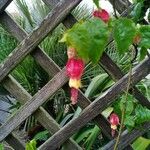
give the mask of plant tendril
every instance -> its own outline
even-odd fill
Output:
[[[131,82],[132,84],[131,80],[132,72],[132,68],[133,58],[131,58],[129,71],[129,75],[127,84],[127,88],[125,92],[125,101],[122,108],[121,121],[119,130],[115,145],[113,150],[117,150],[117,149],[121,135],[124,123],[125,116],[126,110],[127,100],[130,88]],[[132,52],[133,54],[133,49]],[[133,56],[132,54],[131,57]]]

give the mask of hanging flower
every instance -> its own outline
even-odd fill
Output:
[[[83,60],[79,58],[75,58],[76,54],[76,52],[74,48],[70,48],[69,50],[68,48],[69,52],[67,52],[68,56],[68,58],[69,58],[67,63],[66,66],[66,72],[70,79],[69,80],[69,86],[71,89],[71,98],[72,104],[76,104],[77,102],[78,94],[78,90],[81,86],[81,77],[83,73],[84,68],[84,64]]]
[[[104,9],[98,9],[100,10],[96,10],[93,12],[93,16],[99,18],[105,22],[106,23],[109,21],[110,17],[108,12]]]
[[[113,113],[110,115],[109,121],[111,125],[112,133],[111,132],[112,136],[113,138],[115,134],[115,132],[116,131],[118,124],[119,126],[119,118],[117,114]]]

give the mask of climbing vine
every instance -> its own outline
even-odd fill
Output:
[[[77,104],[78,90],[81,86],[81,77],[83,73],[83,68],[87,62],[91,62],[94,64],[98,63],[109,41],[111,36],[114,40],[117,50],[120,55],[127,53],[131,55],[128,84],[126,89],[124,98],[120,101],[114,104],[119,106],[118,111],[114,105],[114,112],[110,116],[109,120],[111,125],[112,131],[112,136],[115,136],[115,132],[118,126],[120,126],[119,132],[114,149],[117,149],[117,147],[122,130],[126,126],[130,130],[134,127],[146,121],[150,120],[150,110],[144,107],[133,100],[129,94],[129,89],[132,82],[131,77],[132,71],[132,67],[134,62],[137,58],[137,56],[140,56],[140,60],[144,59],[148,55],[149,57],[148,50],[150,47],[150,25],[148,24],[150,13],[147,6],[150,6],[150,1],[146,0],[137,0],[135,1],[133,10],[127,15],[130,17],[122,17],[112,18],[107,11],[101,8],[98,0],[93,0],[93,1],[97,7],[97,9],[93,11],[92,17],[90,19],[77,22],[73,27],[65,32],[60,42],[65,42],[68,47],[67,51],[68,57],[68,61],[66,66],[67,74],[70,78],[69,83],[70,88],[71,86],[71,96],[72,104]],[[145,15],[147,16],[147,20],[145,20]]]

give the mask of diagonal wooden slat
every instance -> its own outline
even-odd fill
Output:
[[[17,47],[1,65],[0,63],[0,81],[1,81],[8,75],[10,71],[16,67],[16,65],[20,63],[35,47],[44,39],[46,35],[54,29],[69,13],[81,0],[62,0],[64,1],[60,1],[57,5],[42,22],[40,26],[35,30],[17,46]]]
[[[123,74],[119,67],[114,63],[106,53],[103,53],[103,55],[100,60],[100,64],[105,71],[112,77],[114,81],[116,81],[122,78],[123,76]],[[135,86],[131,88],[133,89],[128,92],[133,95],[140,103],[148,108],[150,108],[150,103],[148,99],[135,87]]]
[[[53,76],[61,70],[40,48],[37,47],[31,54],[35,59],[47,73],[51,76]],[[4,27],[7,27],[6,30],[16,37],[19,41],[24,40],[22,39],[26,37],[26,33],[22,30],[19,27],[6,13],[2,13],[4,14],[1,16],[0,15],[0,19]],[[110,139],[112,139],[110,126],[106,119],[100,114],[94,119],[97,123],[96,124],[101,128],[103,133]],[[90,103],[90,101],[86,98],[85,97],[81,91],[79,93],[79,99],[82,99],[82,104],[80,101],[79,106],[83,109],[89,105]]]
[[[18,33],[20,33],[19,31]],[[38,56],[40,56],[39,54]],[[43,64],[44,64],[44,63],[43,62]]]
[[[115,98],[124,91],[127,87],[128,80],[129,76],[129,74],[127,74],[121,79],[113,86],[102,95],[95,100],[88,106],[83,110],[79,117],[71,121],[60,130],[56,133],[39,148],[41,150],[45,150],[49,147],[51,147],[52,150],[57,148],[58,147],[64,142],[76,131],[82,127],[88,122],[98,115],[100,113],[107,107],[110,106],[113,101],[115,101]],[[146,58],[141,64],[134,68],[131,77],[132,82],[132,86],[134,85],[138,82],[144,77],[150,73],[150,67],[149,69],[150,62],[150,58]],[[131,85],[130,86],[131,88]]]
[[[119,150],[123,150],[127,145],[131,143],[137,138],[142,135],[149,129],[150,129],[150,122],[148,122],[146,123],[141,126],[140,125],[140,129],[135,129],[129,133],[126,131],[124,131],[120,139],[120,141],[118,147]],[[115,140],[113,140],[111,141],[102,148],[104,150],[113,150],[115,142]]]
[[[40,106],[51,96],[60,88],[66,83],[67,79],[67,77],[65,75],[65,69],[63,69],[63,70],[56,74],[52,80],[50,81],[40,90],[29,100],[16,112],[13,116],[0,127],[0,141],[1,141],[11,132],[19,125],[28,117]]]
[[[11,0],[0,0],[0,15],[2,11],[3,12],[8,5],[13,1]]]
[[[44,65],[44,61],[43,61],[43,65]],[[82,104],[82,101],[81,101]],[[45,57],[45,56],[43,55]],[[68,22],[67,22],[68,23]],[[69,25],[69,24],[68,25]],[[46,66],[46,65],[45,65]],[[84,96],[84,95],[83,95]]]
[[[10,146],[16,150],[24,150],[25,148],[25,143],[19,139],[17,134],[14,132],[13,132],[7,136],[5,140],[9,145],[12,145]]]
[[[57,90],[63,85],[66,80],[65,71],[65,69],[64,69],[58,73],[54,77],[54,78],[45,85],[38,93],[34,95],[32,99],[30,100],[17,111],[18,112],[4,124],[0,127],[0,141],[4,139],[11,131],[28,117],[40,106]],[[101,107],[103,110],[114,101],[113,98],[114,98],[124,90],[125,90],[128,79],[128,74],[117,83],[100,98],[97,99],[88,106],[78,118],[72,121],[72,126],[75,128],[70,128],[74,131],[80,128],[81,127],[98,115],[102,111]],[[150,62],[150,59],[146,59],[142,64],[135,69],[133,70],[132,81],[133,85],[136,83],[148,74],[150,70],[149,70],[148,66]],[[80,125],[76,126],[75,124],[77,119],[78,121],[79,119]],[[73,132],[68,132],[65,135],[70,134]],[[57,144],[60,143],[61,139]],[[62,129],[59,131],[61,132]],[[85,113],[86,111],[87,115]],[[140,74],[138,73],[141,72]]]
[[[31,99],[32,97],[16,80],[11,76],[10,75],[6,78],[7,79],[3,81],[3,85],[17,100],[22,104],[23,104],[27,101]],[[47,113],[43,107],[40,107],[34,114],[34,115],[41,125],[47,129],[51,134],[53,134],[59,130],[60,128],[57,122]],[[70,149],[70,148],[74,150],[79,150],[83,149],[71,139],[70,140],[65,143],[67,144],[65,144],[68,149]],[[21,146],[19,149],[21,150]]]

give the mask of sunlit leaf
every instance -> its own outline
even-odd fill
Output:
[[[146,150],[146,149],[150,144],[150,139],[142,138],[144,137],[139,137],[137,140],[136,139],[132,145],[132,148],[135,150]]]
[[[95,18],[92,18],[87,21],[84,21],[77,23],[70,29],[65,33],[63,38],[62,41],[67,43],[70,46],[74,47],[77,51],[79,56],[85,60],[87,61],[90,60],[94,63],[96,63],[100,58],[102,54],[107,43],[108,39],[109,32],[108,27],[104,22],[99,19]]]
[[[132,44],[134,36],[135,36],[136,32],[136,28],[134,22],[132,20],[125,18],[119,18],[121,19],[116,20],[113,33],[117,48],[120,54],[124,54],[123,53],[128,51],[130,45]]]
[[[108,78],[108,74],[104,73],[102,74],[101,74],[93,78],[86,91],[85,94],[86,97],[91,97],[95,92],[96,94],[96,92],[100,85],[104,83],[104,81]]]

